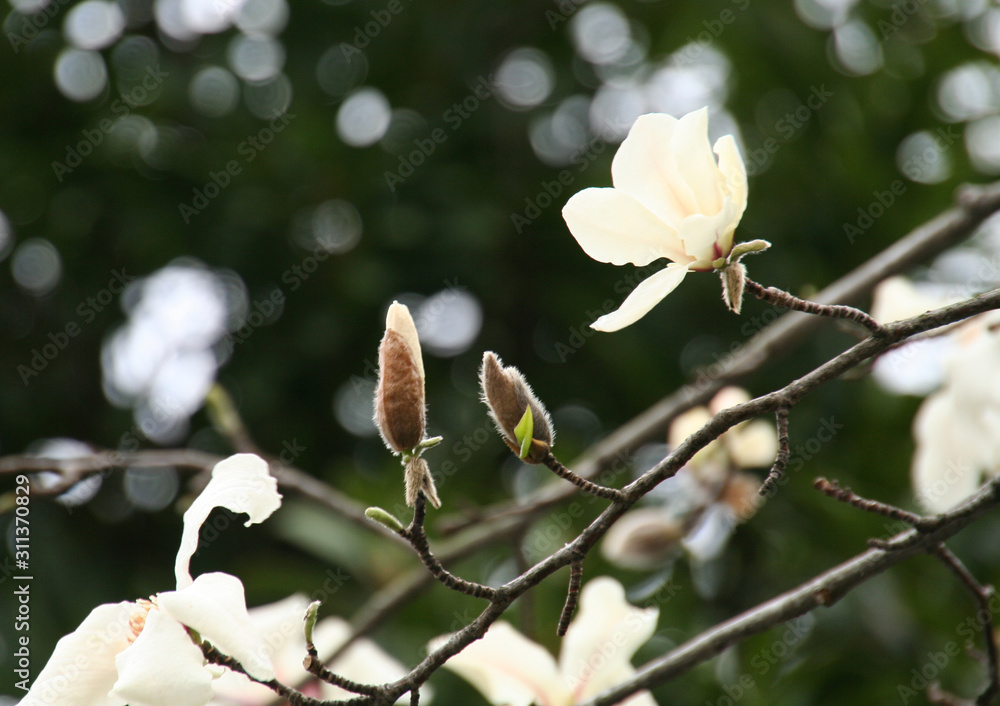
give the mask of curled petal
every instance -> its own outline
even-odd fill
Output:
[[[579,613],[569,627],[563,642],[559,661],[562,674],[573,694],[572,703],[579,703],[632,677],[636,673],[630,662],[635,651],[651,637],[655,631],[659,615],[656,607],[642,609],[634,607],[625,600],[624,587],[616,580],[609,577],[598,577],[588,582],[581,591]]]
[[[593,329],[607,332],[616,331],[629,325],[641,318],[678,286],[688,272],[687,266],[671,264],[664,269],[652,275],[637,285],[617,310],[599,318],[590,325]]]
[[[198,546],[200,527],[215,507],[224,507],[235,513],[244,513],[249,515],[246,526],[261,522],[269,517],[281,505],[281,496],[277,491],[277,480],[270,475],[267,462],[253,454],[236,454],[218,463],[213,469],[212,479],[184,514],[183,521],[184,526],[175,564],[175,573],[178,589],[184,588],[192,583],[189,567],[190,560]]]
[[[274,672],[270,659],[271,649],[254,626],[247,612],[243,585],[239,579],[228,574],[216,572],[201,575],[189,586],[181,590],[161,593],[156,600],[162,611],[180,623],[191,628],[223,652],[237,659],[252,677],[266,681],[274,678]]]
[[[470,682],[492,704],[504,704],[508,706],[565,706],[572,703],[554,659],[545,649],[527,638],[507,623],[499,620],[489,628],[485,636],[449,659],[444,666]],[[435,650],[447,641],[447,636],[431,641],[430,649]]]
[[[48,662],[35,679],[30,689],[21,702],[21,706],[56,706],[60,704],[86,704],[90,706],[124,706],[126,700],[109,694],[118,677],[114,658],[129,646],[129,622],[137,604],[130,602],[101,605],[91,611],[77,629],[59,640]]]
[[[720,211],[710,214],[694,214],[685,219],[679,226],[678,234],[685,251],[693,262],[693,268],[702,269],[711,269],[711,264],[715,259],[727,256],[732,247],[733,237],[731,226],[737,208],[727,196]],[[722,247],[722,243],[729,243],[725,251]]]
[[[569,199],[562,212],[569,229],[587,255],[596,260],[617,265],[629,263],[643,266],[663,257],[684,264],[692,259],[686,255],[675,229],[634,198],[621,190],[608,188],[589,188],[579,192]]]
[[[114,684],[113,695],[122,699],[131,706],[205,706],[212,698],[212,674],[204,665],[204,657],[199,647],[195,645],[184,626],[160,610],[152,609],[147,616],[144,628],[133,644],[117,656],[118,681]]]

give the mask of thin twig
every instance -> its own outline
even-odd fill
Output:
[[[564,604],[557,627],[557,636],[564,637],[575,612],[578,603],[583,573],[582,564],[582,560],[575,560],[570,565],[571,570],[566,600]]]
[[[323,706],[324,702],[305,695],[298,691],[279,682],[275,679],[266,681],[258,679],[247,673],[241,664],[231,656],[221,653],[212,645],[205,640],[201,644],[202,652],[208,662],[226,667],[232,671],[242,674],[252,681],[269,687],[293,706]]]
[[[766,287],[746,277],[745,284],[746,290],[758,298],[775,305],[809,314],[844,319],[857,323],[866,328],[874,335],[879,336],[884,335],[885,328],[866,313],[857,308],[845,305],[830,305],[802,299],[775,287]]]
[[[362,684],[346,678],[327,669],[319,658],[317,650],[313,644],[307,644],[307,656],[303,663],[304,668],[311,674],[325,682],[353,693],[368,696],[380,695],[383,689],[379,686]]]
[[[426,510],[426,499],[423,492],[419,492],[415,501],[413,518],[409,527],[401,531],[400,535],[409,541],[426,567],[436,579],[450,589],[478,598],[485,598],[492,601],[496,595],[496,589],[460,578],[446,570],[434,556],[429,547],[424,525]]]
[[[989,706],[996,695],[1000,693],[1000,651],[998,647],[991,602],[995,594],[993,586],[984,586],[973,576],[960,559],[942,543],[936,546],[932,553],[944,563],[959,579],[972,595],[978,606],[977,619],[981,621],[985,642],[986,652],[984,661],[988,680],[986,688],[976,699],[975,704],[979,706]]]
[[[927,519],[922,516],[882,502],[861,497],[848,488],[841,488],[836,481],[831,481],[821,477],[814,480],[814,488],[828,496],[858,509],[876,514],[908,524],[914,527],[922,527]]]
[[[544,465],[560,477],[569,481],[585,492],[600,498],[617,502],[621,501],[623,497],[622,491],[597,484],[583,478],[567,468],[555,458],[549,450],[543,461]]]
[[[778,444],[778,448],[775,460],[766,478],[759,489],[759,495],[770,497],[776,488],[777,483],[783,478],[790,455],[790,450],[788,428],[788,420],[789,410],[788,406],[781,406],[775,412]]]

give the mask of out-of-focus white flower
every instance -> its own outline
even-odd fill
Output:
[[[722,136],[711,148],[708,139],[708,110],[703,108],[677,119],[667,114],[646,114],[637,119],[612,161],[613,188],[587,188],[571,197],[562,211],[567,226],[585,252],[598,261],[619,265],[630,263],[643,267],[662,257],[671,261],[670,265],[641,282],[616,311],[599,318],[591,326],[599,331],[616,331],[637,321],[678,286],[689,271],[709,271],[721,268],[734,249],[734,233],[747,205],[747,173],[733,136]]]
[[[544,648],[527,638],[506,622],[500,621],[491,626],[484,637],[449,659],[444,665],[466,679],[493,704],[511,706],[570,706],[584,702],[600,692],[630,679],[636,673],[630,662],[634,652],[654,634],[658,618],[658,608],[634,608],[625,599],[624,589],[618,581],[609,577],[598,577],[587,583],[581,593],[578,613],[564,637],[558,663]],[[622,702],[631,706],[655,706],[656,702],[648,692],[641,692]],[[441,637],[431,642],[431,650],[445,643],[449,637]]]
[[[236,454],[216,465],[209,483],[184,515],[184,531],[176,562],[177,590],[161,592],[149,600],[101,605],[94,609],[77,629],[59,640],[49,661],[38,676],[20,706],[73,704],[77,706],[203,706],[211,700],[213,671],[207,669],[202,651],[191,635],[192,631],[241,663],[252,676],[266,681],[275,678],[266,645],[247,615],[243,585],[237,577],[222,573],[205,573],[192,581],[188,564],[196,548],[199,529],[213,507],[224,507],[251,515],[247,525],[263,521],[280,506],[281,498],[265,461],[252,454]]]
[[[911,472],[917,500],[929,511],[940,512],[949,510],[973,493],[985,479],[1000,474],[1000,334],[987,325],[988,320],[984,319],[977,325],[960,331],[950,357],[946,363],[945,382],[942,389],[925,400],[914,421],[913,430],[917,446],[913,458]]]
[[[320,684],[303,668],[303,658],[307,654],[302,619],[310,600],[304,594],[296,594],[281,601],[251,609],[249,615],[251,622],[265,641],[277,680],[286,685],[297,688],[308,696],[329,700],[353,698],[357,696],[327,684]],[[360,683],[382,683],[402,678],[409,670],[367,638],[359,638],[327,667],[335,673]],[[215,695],[211,706],[265,706],[278,703],[281,699],[274,691],[236,672],[226,671],[212,684]],[[351,630],[347,622],[337,617],[329,617],[320,621],[313,630],[313,640],[319,659],[325,663],[330,657],[350,636]],[[421,703],[430,702],[432,692],[426,685],[421,691]],[[409,695],[404,695],[399,703],[409,703]]]

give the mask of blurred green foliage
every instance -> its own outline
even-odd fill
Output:
[[[338,389],[372,378],[387,303],[407,293],[428,296],[452,286],[475,297],[482,309],[482,327],[471,346],[452,358],[425,355],[430,430],[446,441],[425,455],[432,466],[452,459],[459,471],[438,486],[445,507],[429,518],[433,546],[436,517],[504,499],[550,479],[538,468],[522,471],[489,428],[475,385],[482,350],[494,350],[522,370],[555,416],[558,455],[565,462],[749,338],[766,307],[749,300],[740,319],[724,310],[714,276],[694,276],[643,320],[619,333],[594,335],[586,326],[610,298],[619,303],[632,270],[593,262],[574,243],[558,213],[567,196],[584,186],[607,186],[614,146],[595,141],[566,166],[546,165],[534,153],[528,131],[569,95],[593,95],[598,75],[574,50],[570,18],[580,9],[570,2],[408,0],[365,48],[363,74],[349,81],[381,90],[393,107],[413,111],[393,146],[347,146],[334,127],[343,98],[324,90],[317,78],[324,55],[341,49],[385,2],[293,2],[281,40],[292,95],[283,129],[249,162],[239,146],[269,125],[241,104],[218,118],[193,110],[188,91],[192,76],[206,65],[226,66],[232,28],[186,45],[164,39],[145,0],[129,0],[127,34],[152,38],[164,76],[154,101],[132,110],[157,126],[157,144],[145,152],[100,146],[60,179],[51,166],[112,114],[116,80],[94,100],[73,103],[54,86],[53,67],[66,42],[60,32],[69,4],[26,46],[0,48],[0,203],[16,244],[43,237],[57,248],[64,268],[57,288],[41,297],[19,289],[6,260],[0,270],[0,452],[21,453],[40,438],[67,437],[114,449],[134,423],[131,410],[112,406],[102,390],[101,345],[125,319],[119,300],[101,308],[57,357],[26,385],[17,371],[103,287],[116,270],[141,278],[182,257],[237,273],[253,303],[284,291],[283,314],[239,343],[218,373],[259,446],[277,455],[287,441],[303,448],[294,463],[363,503],[393,507],[402,500],[402,471],[376,436],[357,437],[340,426],[333,411]],[[733,16],[707,44],[730,60],[722,107],[735,119],[751,169],[750,203],[737,237],[771,239],[772,250],[747,262],[755,280],[805,294],[829,283],[948,206],[957,183],[986,179],[972,169],[957,127],[946,122],[934,99],[942,74],[969,61],[996,62],[968,40],[965,3],[923,3],[884,44],[878,28],[896,9],[887,2],[863,3],[847,11],[874,31],[884,63],[863,76],[845,70],[834,57],[832,30],[808,26],[790,3],[629,1],[619,4],[654,65]],[[684,561],[675,568],[676,595],[662,605],[658,635],[637,655],[638,663],[864,549],[866,538],[885,533],[880,521],[839,505],[810,489],[814,476],[834,477],[864,495],[913,507],[908,475],[915,398],[894,397],[861,378],[829,384],[791,413],[791,444],[805,444],[830,417],[845,425],[737,535],[725,554],[717,596],[699,597]],[[778,656],[786,627],[753,639],[655,692],[662,704],[805,704],[894,703],[901,685],[950,639],[972,610],[971,600],[938,564],[918,558],[867,584],[816,619]],[[114,474],[91,504],[71,510],[41,498],[32,501],[32,641],[36,674],[58,637],[74,628],[94,605],[168,590],[181,523],[177,512],[102,511],[122,507],[120,474]],[[279,515],[249,530],[236,521],[195,559],[193,571],[224,570],[242,577],[252,606],[317,589],[333,571],[352,577],[328,599],[321,613],[347,616],[414,559],[289,494]],[[464,624],[482,604],[434,586],[375,632],[378,643],[408,665],[418,662],[427,639]],[[552,89],[541,105],[514,111],[495,96],[483,99],[454,130],[447,112],[495,73],[505,52],[522,45],[542,50],[552,63]],[[349,201],[362,217],[363,231],[357,246],[300,272],[311,252],[292,236],[297,216],[333,198]],[[944,149],[951,168],[937,184],[916,183],[902,175],[896,148],[913,132],[943,129],[960,137]],[[764,393],[815,366],[851,342],[832,324],[797,350],[744,382],[751,393]],[[551,649],[567,573],[558,573],[508,616]],[[997,518],[988,518],[956,539],[953,546],[984,582],[998,581]],[[515,570],[510,546],[500,545],[449,568],[478,581],[510,578]],[[893,207],[851,243],[844,228],[897,179],[906,186]],[[0,583],[0,690],[12,694],[10,583]],[[233,159],[241,166],[225,189],[186,224],[180,209]],[[438,127],[447,135],[404,182],[389,187],[384,176]],[[978,689],[982,672],[963,654],[938,677],[966,696]],[[227,454],[228,448],[200,411],[180,445]],[[438,703],[480,703],[470,687],[444,670],[433,678]],[[518,229],[511,215],[524,213],[566,167],[573,179],[529,224]],[[795,129],[777,123],[819,90],[830,95]],[[612,569],[596,553],[585,562],[585,578],[611,572],[635,586],[646,576]],[[742,674],[754,682],[739,699],[725,700]],[[578,530],[599,511],[596,503],[573,526]],[[9,514],[0,525],[11,536]]]

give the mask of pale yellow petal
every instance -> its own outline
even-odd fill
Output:
[[[444,666],[460,675],[472,685],[492,704],[511,706],[566,706],[572,703],[569,692],[564,685],[555,661],[545,649],[527,638],[507,623],[500,620],[491,626],[484,637],[466,647],[463,651],[449,659]],[[434,650],[448,640],[446,636],[431,642],[430,649]]]
[[[729,431],[725,436],[725,446],[734,464],[742,468],[758,468],[772,465],[775,459],[778,447],[778,441],[775,423],[761,419],[757,419]]]
[[[178,590],[192,583],[189,567],[190,559],[198,548],[200,527],[215,507],[224,507],[235,513],[246,513],[249,517],[245,524],[249,526],[267,519],[281,504],[281,496],[277,491],[277,480],[270,475],[267,462],[253,454],[236,454],[220,462],[214,467],[211,480],[184,514],[182,537],[175,564],[175,573]]]
[[[708,140],[708,108],[701,108],[680,118],[671,139],[671,147],[677,171],[692,193],[695,203],[694,212],[710,215],[716,214],[722,208],[723,188],[723,176],[717,165]]]
[[[154,608],[147,615],[144,628],[132,645],[117,656],[116,663],[119,677],[114,686],[113,694],[123,699],[131,706],[205,706],[212,698],[212,674],[204,665],[204,657],[200,648],[195,645],[185,627],[161,611]]]
[[[398,332],[403,338],[413,353],[413,357],[418,368],[421,380],[425,379],[424,367],[417,329],[407,306],[394,301],[387,311],[386,329]]]
[[[727,254],[731,251],[733,244],[733,235],[746,209],[748,198],[748,186],[746,169],[735,140],[730,134],[720,138],[715,142],[714,150],[718,157],[718,168],[724,178],[723,189],[723,197],[728,196],[734,208],[730,211],[731,220],[724,232],[719,244],[722,251]]]
[[[664,269],[655,273],[637,285],[617,310],[599,318],[591,324],[592,328],[599,331],[610,332],[616,331],[629,325],[640,319],[678,286],[688,272],[687,266],[671,264]]]
[[[618,265],[629,263],[643,266],[663,257],[682,263],[689,261],[673,228],[632,197],[617,189],[603,188],[587,188],[572,196],[564,207],[562,213],[570,231],[584,251],[595,260]]]
[[[706,270],[715,259],[729,255],[733,241],[731,227],[736,209],[730,198],[726,197],[720,210],[713,214],[698,214],[692,215],[682,221],[678,230],[678,235],[683,244],[684,250],[695,263],[691,266]],[[724,250],[722,246],[728,242],[728,249]]]
[[[951,394],[946,392],[933,395],[924,401],[914,420],[914,434],[917,444],[912,461],[911,474],[915,493],[920,504],[929,512],[944,512],[951,509],[974,493],[982,481],[981,457],[976,451],[983,443],[976,427],[969,424],[969,415],[962,413]]]
[[[109,694],[118,677],[114,658],[129,646],[129,621],[137,605],[129,601],[115,604],[105,604],[93,609],[76,630],[60,639],[47,663],[35,679],[29,691],[21,701],[20,706],[59,706],[63,704],[86,704],[90,706],[124,706],[126,700]]]
[[[635,673],[629,661],[637,649],[650,639],[656,629],[659,613],[656,607],[639,609],[626,602],[624,589],[618,581],[609,577],[598,577],[586,583],[581,593],[578,613],[570,625],[562,644],[559,665],[564,681],[573,693],[573,703],[579,703],[630,678]]]

